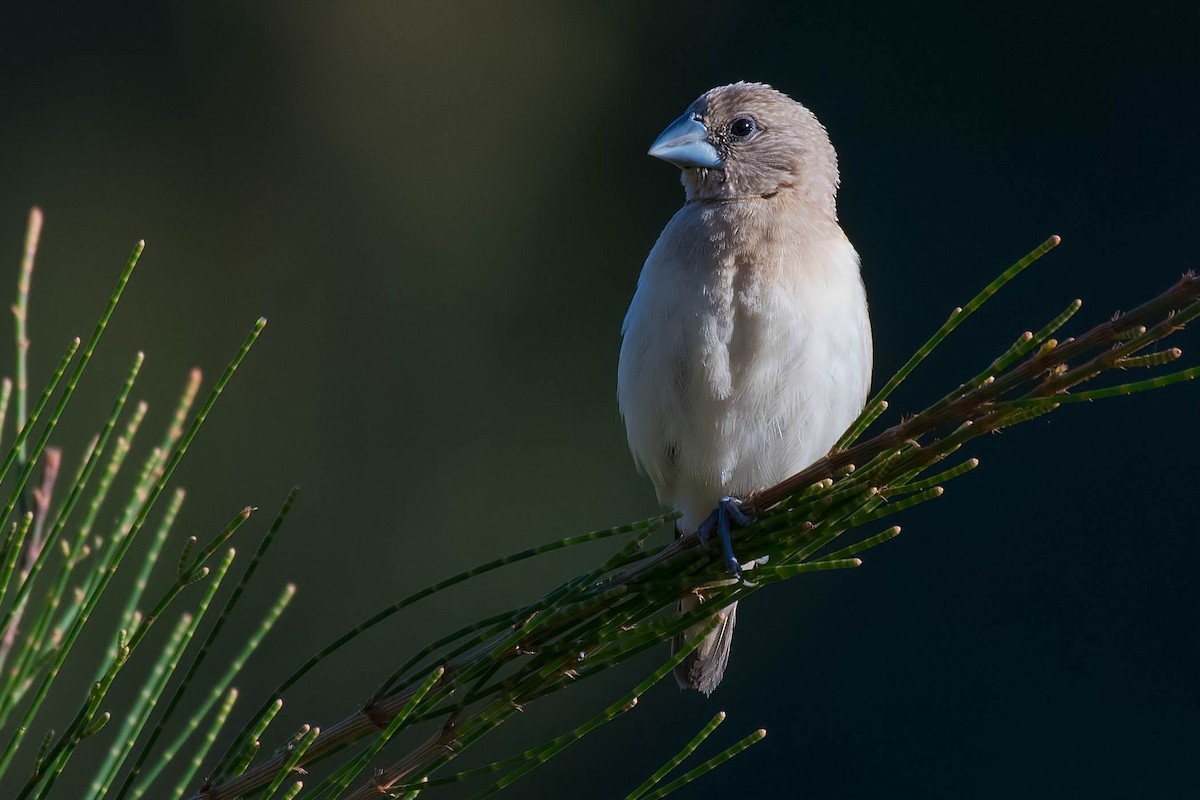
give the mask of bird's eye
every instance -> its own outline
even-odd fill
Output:
[[[749,117],[739,117],[732,122],[729,129],[731,136],[739,139],[743,139],[747,138],[757,131],[758,127],[753,119]]]

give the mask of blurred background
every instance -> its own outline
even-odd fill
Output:
[[[81,395],[59,438],[71,467],[136,349],[148,354],[137,396],[149,399],[155,439],[193,364],[214,380],[259,314],[271,322],[178,475],[190,493],[178,533],[212,534],[245,503],[263,508],[250,525],[263,529],[293,483],[302,497],[247,604],[262,608],[287,580],[300,585],[295,603],[239,685],[254,703],[315,648],[376,609],[426,584],[503,553],[658,512],[652,490],[630,461],[613,394],[620,324],[646,252],[683,197],[675,168],[644,156],[651,140],[705,88],[740,79],[767,81],[808,105],[827,126],[842,162],[841,220],[861,255],[877,344],[877,387],[956,305],[1052,232],[1065,244],[997,298],[906,384],[892,409],[915,410],[979,369],[1023,330],[1041,325],[1077,296],[1086,302],[1071,333],[1155,294],[1200,261],[1196,22],[1145,2],[1128,14],[934,8],[695,1],[684,3],[147,3],[9,6],[0,25],[0,252],[14,284],[28,207],[38,203],[47,216],[32,293],[32,383],[42,384],[68,337],[88,331],[134,240],[145,237],[148,249]],[[1067,410],[972,446],[983,467],[900,520],[907,531],[852,572],[809,575],[757,595],[743,608],[727,680],[710,700],[661,684],[633,711],[521,783],[515,797],[623,797],[719,709],[730,714],[706,754],[761,726],[769,738],[678,797],[836,797],[1183,796],[1196,792],[1200,726],[1196,492],[1200,385]],[[595,546],[498,573],[384,626],[290,695],[280,731],[305,720],[325,725],[351,712],[402,657],[454,626],[537,597],[608,552]],[[530,709],[488,752],[507,753],[580,721],[667,656],[660,651]],[[1180,341],[1193,364],[1200,347],[1194,333]]]

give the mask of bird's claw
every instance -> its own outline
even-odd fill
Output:
[[[721,498],[716,509],[698,526],[697,533],[701,546],[707,548],[712,534],[715,530],[720,540],[725,558],[726,567],[731,574],[741,580],[743,568],[733,551],[730,534],[733,526],[743,526],[752,522],[751,517],[741,510],[742,501],[735,497],[726,496]]]

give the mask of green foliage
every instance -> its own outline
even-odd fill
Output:
[[[198,549],[189,539],[169,587],[155,600],[143,597],[185,499],[182,489],[174,490],[164,510],[157,506],[184,454],[266,323],[260,319],[190,422],[185,424],[200,384],[200,374],[193,370],[162,442],[150,451],[123,499],[111,496],[148,408],[144,402],[125,412],[144,357],[138,352],[71,481],[59,481],[63,451],[49,446],[142,254],[143,243],[136,244],[86,344],[74,338],[32,409],[27,400],[27,318],[41,214],[35,209],[31,214],[14,311],[16,340],[16,436],[0,467],[0,484],[16,472],[0,524],[6,533],[0,555],[0,682],[0,726],[6,742],[0,754],[0,778],[15,786],[11,797],[47,798],[85,740],[107,735],[110,744],[93,768],[88,797],[125,796],[146,758],[144,751],[118,792],[113,787],[164,695],[234,561],[234,551],[224,545],[250,515],[250,509],[241,510],[224,529]],[[85,631],[112,631],[89,686],[59,686],[67,663],[89,663],[96,654],[76,645]],[[83,695],[66,729],[46,732],[39,720],[52,690]],[[131,671],[144,687],[128,707],[107,709],[110,688]],[[126,560],[155,510],[162,511],[149,547],[134,560]],[[114,577],[127,572],[134,578],[113,620]],[[117,503],[116,525],[97,531],[99,514],[109,501]],[[170,620],[171,634],[158,645],[146,641],[159,620]],[[28,767],[16,759],[36,733],[41,742]],[[159,733],[188,683],[183,680],[154,730]],[[193,732],[210,709],[201,702],[181,739]],[[155,768],[160,769],[184,742],[155,752]],[[0,423],[13,392],[7,379],[0,394]],[[193,748],[201,756],[212,743],[213,731]],[[239,661],[243,662],[262,637],[249,641]],[[202,654],[221,625],[219,621],[205,640]],[[26,509],[19,519],[12,518],[18,508]]]
[[[1144,353],[1200,313],[1200,283],[1189,274],[1158,298],[1061,343],[1052,337],[1080,310],[1079,300],[1035,332],[1025,332],[974,376],[925,409],[859,441],[887,410],[887,398],[948,335],[995,293],[1058,243],[1054,237],[1012,266],[949,319],[878,394],[832,452],[801,473],[746,499],[755,520],[734,534],[738,553],[759,563],[746,580],[730,579],[719,556],[690,535],[653,545],[649,537],[672,526],[670,514],[577,536],[507,556],[435,583],[383,609],[315,653],[248,714],[238,712],[234,680],[295,593],[288,585],[224,672],[200,686],[200,670],[297,498],[293,490],[235,581],[236,552],[227,545],[253,514],[244,508],[205,543],[186,538],[174,565],[162,558],[186,496],[180,487],[168,492],[173,473],[266,323],[260,319],[189,421],[202,379],[192,371],[168,429],[143,460],[123,498],[119,479],[147,412],[145,402],[126,410],[143,359],[138,353],[72,479],[59,483],[63,452],[49,445],[142,253],[137,244],[89,340],[71,342],[46,388],[30,406],[26,387],[27,317],[40,214],[33,212],[14,305],[17,381],[0,383],[0,435],[10,399],[15,397],[17,432],[0,468],[0,486],[10,485],[0,527],[0,729],[6,742],[0,756],[0,777],[19,799],[48,797],[69,765],[90,773],[89,798],[188,797],[196,799],[414,797],[453,784],[474,786],[477,799],[499,794],[607,722],[635,710],[641,697],[687,655],[686,647],[590,719],[564,734],[497,761],[453,771],[449,764],[532,702],[661,646],[693,625],[715,625],[714,611],[775,584],[811,572],[858,567],[859,555],[898,536],[898,525],[872,531],[876,523],[941,495],[943,484],[975,469],[979,461],[959,456],[964,443],[1071,404],[1155,389],[1197,376],[1198,367],[1140,380],[1092,388],[1094,380],[1116,370],[1160,367],[1180,358],[1178,347]],[[579,544],[611,539],[620,542],[605,562],[532,601],[450,632],[409,655],[354,714],[329,726],[305,725],[278,748],[263,748],[286,693],[355,638],[429,597],[502,567]],[[625,800],[664,798],[762,739],[766,731],[754,731],[676,776],[726,718],[721,712],[665,764],[630,791]],[[65,664],[90,661],[77,644],[84,629],[107,631],[109,645],[87,686],[60,687]],[[78,709],[61,733],[47,732],[41,716],[51,689],[78,692]],[[123,708],[111,702],[110,688],[131,673],[144,690]],[[77,763],[81,742],[105,737],[107,744],[87,765]],[[174,567],[169,585],[157,599],[144,596],[152,576]],[[676,612],[678,599],[693,592],[705,601],[684,615]],[[147,637],[159,620],[169,620],[170,635],[154,646]],[[96,524],[109,502],[118,506],[112,530]],[[155,514],[154,534],[144,549],[131,548]],[[117,574],[132,576],[127,596],[114,599]],[[219,738],[229,743],[219,759],[208,755]],[[239,732],[223,731],[227,719],[243,719]],[[221,585],[235,584],[220,605]]]

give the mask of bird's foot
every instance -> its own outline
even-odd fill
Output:
[[[727,568],[732,575],[740,580],[742,576],[743,566],[736,557],[733,550],[730,535],[733,526],[744,526],[752,521],[751,517],[741,510],[742,501],[735,497],[726,496],[721,498],[717,507],[698,527],[697,532],[701,546],[707,547],[714,530],[720,539]]]

